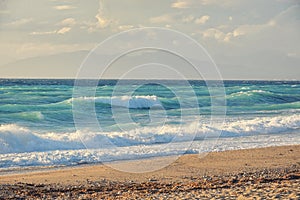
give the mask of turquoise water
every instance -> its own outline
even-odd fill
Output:
[[[104,80],[99,82],[94,97],[73,98],[74,80],[26,80],[0,79],[0,154],[8,156],[5,162],[3,156],[0,166],[14,166],[24,162],[15,162],[9,161],[9,155],[13,153],[47,152],[52,151],[75,150],[85,149],[82,139],[82,130],[78,131],[75,126],[72,107],[74,102],[82,107],[78,111],[82,117],[91,113],[85,112],[87,102],[93,101],[95,107],[96,117],[102,130],[90,130],[89,136],[106,137],[117,147],[127,147],[140,145],[149,146],[171,142],[178,130],[184,129],[186,134],[190,134],[189,129],[194,120],[201,120],[196,129],[196,139],[201,138],[201,134],[213,134],[215,130],[222,131],[221,138],[246,137],[256,135],[283,135],[288,133],[298,137],[300,125],[300,81],[225,81],[226,101],[226,118],[223,127],[209,127],[208,123],[210,118],[212,98],[207,87],[205,81],[189,81],[190,89],[176,81],[165,81],[168,87],[158,84],[145,83],[135,80],[129,81],[122,85],[123,89],[136,88],[131,95],[114,94],[117,80]],[[182,99],[175,94],[174,89],[182,94],[192,89],[195,94],[197,105],[193,103],[193,99],[186,98]],[[117,121],[118,115],[121,120],[123,112],[114,113],[113,107],[129,113],[131,121]],[[186,142],[183,138],[177,142]],[[86,86],[85,90],[93,89]],[[164,127],[163,131],[157,127]],[[95,138],[87,138],[95,141]],[[32,163],[28,165],[36,165]]]

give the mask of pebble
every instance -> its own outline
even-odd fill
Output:
[[[237,199],[241,200],[248,199],[300,199],[300,166],[296,167],[280,169],[266,169],[261,171],[245,172],[241,172],[237,174],[197,177],[187,178],[181,182],[168,182],[170,183],[161,182],[153,177],[146,182],[141,183],[130,181],[119,182],[107,180],[93,181],[87,179],[87,184],[70,185],[48,184],[16,183],[10,185],[6,184],[0,185],[0,200],[5,199]]]

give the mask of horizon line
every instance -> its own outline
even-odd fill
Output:
[[[161,78],[156,79],[152,78],[148,79],[136,78],[129,79],[127,78],[123,79],[111,78],[104,78],[100,79],[90,78],[74,78],[68,77],[64,78],[58,77],[34,77],[0,77],[0,80],[43,80],[99,80],[97,81],[106,80],[137,80],[141,81],[146,80],[156,80],[175,81],[180,81],[184,80],[193,81],[300,81],[300,78],[299,80],[295,79],[251,79],[253,78],[245,79],[159,79]]]

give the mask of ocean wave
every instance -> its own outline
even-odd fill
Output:
[[[266,117],[258,117],[250,119],[228,119],[221,127],[211,127],[209,121],[200,120],[201,123],[193,122],[189,124],[181,125],[165,125],[161,127],[147,126],[124,131],[119,131],[101,132],[86,130],[63,133],[38,133],[27,128],[19,126],[15,124],[3,125],[0,126],[0,153],[26,152],[41,151],[75,149],[80,149],[85,148],[85,144],[89,148],[98,148],[119,146],[150,145],[161,143],[180,142],[191,141],[195,137],[198,139],[208,137],[218,137],[221,132],[221,137],[230,137],[243,136],[292,132],[300,129],[300,116],[296,114],[286,116]]]
[[[236,114],[239,113],[262,113],[260,114],[266,113],[264,114],[273,113],[284,113],[286,114],[291,113],[291,114],[296,112],[299,113],[300,111],[300,101],[296,101],[298,102],[285,103],[279,104],[264,104],[248,105],[238,106],[236,105],[228,108],[228,110]]]
[[[88,131],[90,130],[62,133],[55,133],[53,132],[40,134],[27,128],[19,126],[15,124],[3,125],[0,126],[0,154],[6,153],[37,152],[55,150],[78,149],[84,149],[85,147],[94,148],[116,146],[150,145],[160,143],[169,143],[176,137],[176,141],[187,141],[192,140],[196,129],[194,122],[192,124],[182,127],[168,125],[161,127],[147,127],[135,129],[127,131],[117,132],[118,131],[108,132],[102,132]]]
[[[295,145],[300,144],[300,134],[297,135],[293,134],[284,134],[280,135],[266,135],[232,138],[223,138],[218,140],[194,141],[192,144],[188,142],[176,143],[167,146],[162,144],[148,146],[142,145],[126,147],[119,147],[112,150],[111,148],[95,149],[88,149],[59,150],[43,152],[26,152],[22,153],[0,154],[0,173],[8,168],[17,170],[23,167],[55,166],[71,166],[89,163],[89,164],[115,161],[122,160],[128,160],[141,159],[162,156],[181,155],[185,153],[202,153],[216,151],[234,150],[241,149],[258,148],[272,146]]]
[[[247,91],[241,91],[232,93],[226,96],[228,105],[239,105],[243,104],[247,105],[260,104],[268,103],[269,104],[276,104],[291,103],[295,102],[300,101],[300,96],[296,94],[292,95],[293,94],[280,94],[265,90],[251,90]]]
[[[269,91],[261,90],[249,90],[247,91],[241,91],[230,94],[230,97],[243,96],[251,96],[257,94],[275,94]]]
[[[0,153],[14,153],[23,152],[46,151],[52,150],[73,149],[81,148],[85,147],[80,142],[79,138],[75,140],[71,137],[67,138],[63,138],[61,133],[49,133],[45,135],[36,133],[36,132],[24,127],[19,126],[15,124],[10,124],[6,125],[0,125]],[[61,137],[58,141],[56,136]],[[51,137],[47,137],[48,134]]]
[[[74,99],[66,100],[70,103],[75,101],[77,103],[78,101],[81,102],[95,101],[95,103],[99,103],[106,104],[113,106],[124,107],[132,109],[143,109],[147,108],[148,109],[152,107],[159,107],[163,105],[161,103],[157,96],[153,95],[148,95],[146,96],[123,96],[103,97],[82,97]]]
[[[17,121],[15,120],[21,121],[38,122],[44,120],[44,116],[42,112],[38,111],[31,111],[27,112],[23,112],[7,113],[1,113],[0,111],[0,119],[5,119],[7,121],[11,120],[12,121]]]
[[[17,119],[23,119],[29,121],[39,121],[44,119],[44,114],[43,116],[42,112],[38,111],[34,111],[30,112],[22,112],[18,113],[10,114],[11,116]]]
[[[249,119],[245,120],[246,119],[233,120],[228,122],[223,125],[223,131],[228,133],[232,133],[245,135],[262,134],[269,134],[287,132],[297,130],[300,128],[300,115],[296,114],[292,114],[292,115],[285,116],[265,117],[257,117],[253,119]]]

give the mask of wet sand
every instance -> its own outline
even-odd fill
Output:
[[[31,172],[23,174],[13,174],[0,176],[0,199],[30,198],[39,199],[95,199],[99,198],[114,199],[171,199],[211,199],[215,198],[240,199],[267,199],[271,198],[284,199],[300,199],[300,145],[288,146],[218,152],[213,152],[202,158],[197,155],[185,155],[181,157],[175,162],[168,166],[155,172],[143,173],[127,173],[115,170],[105,165],[83,166],[53,170],[35,172]],[[161,163],[165,158],[161,157],[148,160],[126,161],[111,164],[115,167],[132,166],[142,163]]]

